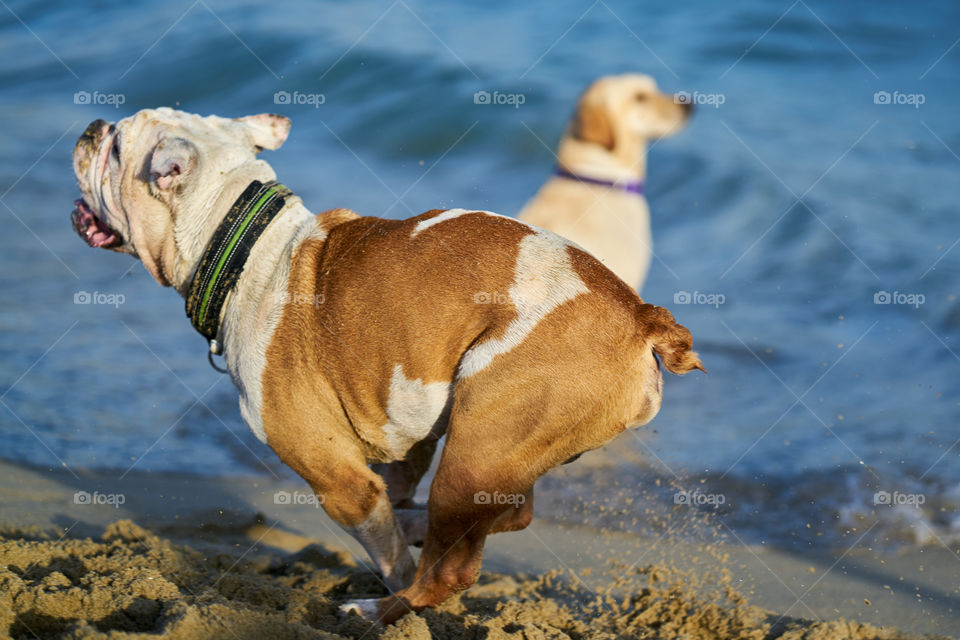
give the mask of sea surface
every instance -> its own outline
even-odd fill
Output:
[[[263,154],[280,176],[316,212],[341,205],[366,214],[400,219],[436,207],[472,207],[514,215],[550,174],[555,146],[580,91],[598,75],[636,71],[652,74],[666,92],[686,91],[698,106],[688,129],[650,149],[648,185],[656,255],[643,298],[669,307],[692,332],[709,375],[666,376],[663,408],[653,423],[550,475],[539,485],[537,514],[610,528],[657,529],[647,512],[716,517],[741,540],[782,546],[935,545],[960,540],[960,310],[958,306],[960,146],[960,4],[941,2],[787,0],[723,3],[596,0],[537,3],[395,0],[341,3],[222,1],[92,3],[6,0],[0,14],[0,456],[36,466],[212,474],[291,474],[241,423],[231,382],[207,366],[204,340],[192,331],[179,296],[156,285],[142,267],[125,256],[90,249],[73,234],[68,216],[78,193],[70,162],[74,141],[92,119],[119,119],[141,108],[165,105],[228,116],[277,111],[293,119],[293,131],[283,149]],[[503,104],[477,103],[477,92]]]

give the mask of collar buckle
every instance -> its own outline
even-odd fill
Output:
[[[211,367],[215,370],[221,373],[228,373],[228,369],[219,367],[214,360],[214,355],[222,355],[224,351],[223,349],[223,345],[215,339],[211,339],[209,342],[208,361]]]

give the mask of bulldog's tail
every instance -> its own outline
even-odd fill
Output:
[[[696,369],[706,372],[696,352],[692,350],[692,337],[689,330],[676,322],[672,314],[665,308],[648,304],[642,304],[639,309],[638,318],[640,322],[642,335],[652,344],[653,351],[660,359],[664,367],[672,373],[682,375]]]

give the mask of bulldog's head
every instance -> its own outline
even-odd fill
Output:
[[[73,228],[90,246],[128,253],[140,259],[154,278],[163,285],[181,287],[231,203],[253,179],[268,180],[276,177],[267,163],[255,157],[260,150],[280,148],[289,133],[290,121],[283,116],[263,114],[234,119],[213,116],[203,117],[167,108],[143,110],[114,124],[99,120],[92,122],[78,140],[72,159],[82,195],[72,213]]]

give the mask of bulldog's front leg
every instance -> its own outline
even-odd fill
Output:
[[[411,584],[416,571],[416,566],[409,551],[407,542],[399,526],[385,488],[381,480],[383,488],[377,497],[375,505],[365,520],[356,525],[345,527],[364,547],[368,554],[381,570],[386,584],[392,593],[399,591]],[[377,621],[377,606],[380,600],[376,598],[351,600],[340,606],[340,613],[345,614],[355,613],[371,621]]]
[[[414,546],[422,546],[427,532],[427,506],[415,503],[413,499],[418,483],[429,468],[438,442],[436,437],[431,436],[414,445],[407,453],[404,459],[388,463],[375,464],[371,466],[372,470],[383,478],[387,485],[388,495],[407,544]]]
[[[408,545],[395,515],[384,487],[379,493],[372,509],[363,521],[355,525],[344,528],[363,545],[368,554],[381,570],[387,587],[392,591],[398,591],[411,583],[416,570],[416,566],[408,549]]]
[[[349,439],[333,437],[319,441],[291,428],[283,432],[286,437],[275,437],[271,443],[278,455],[305,479],[320,498],[327,514],[359,542],[379,569],[389,590],[397,591],[410,585],[416,571],[416,567],[391,505],[384,480],[367,466],[362,454]]]

